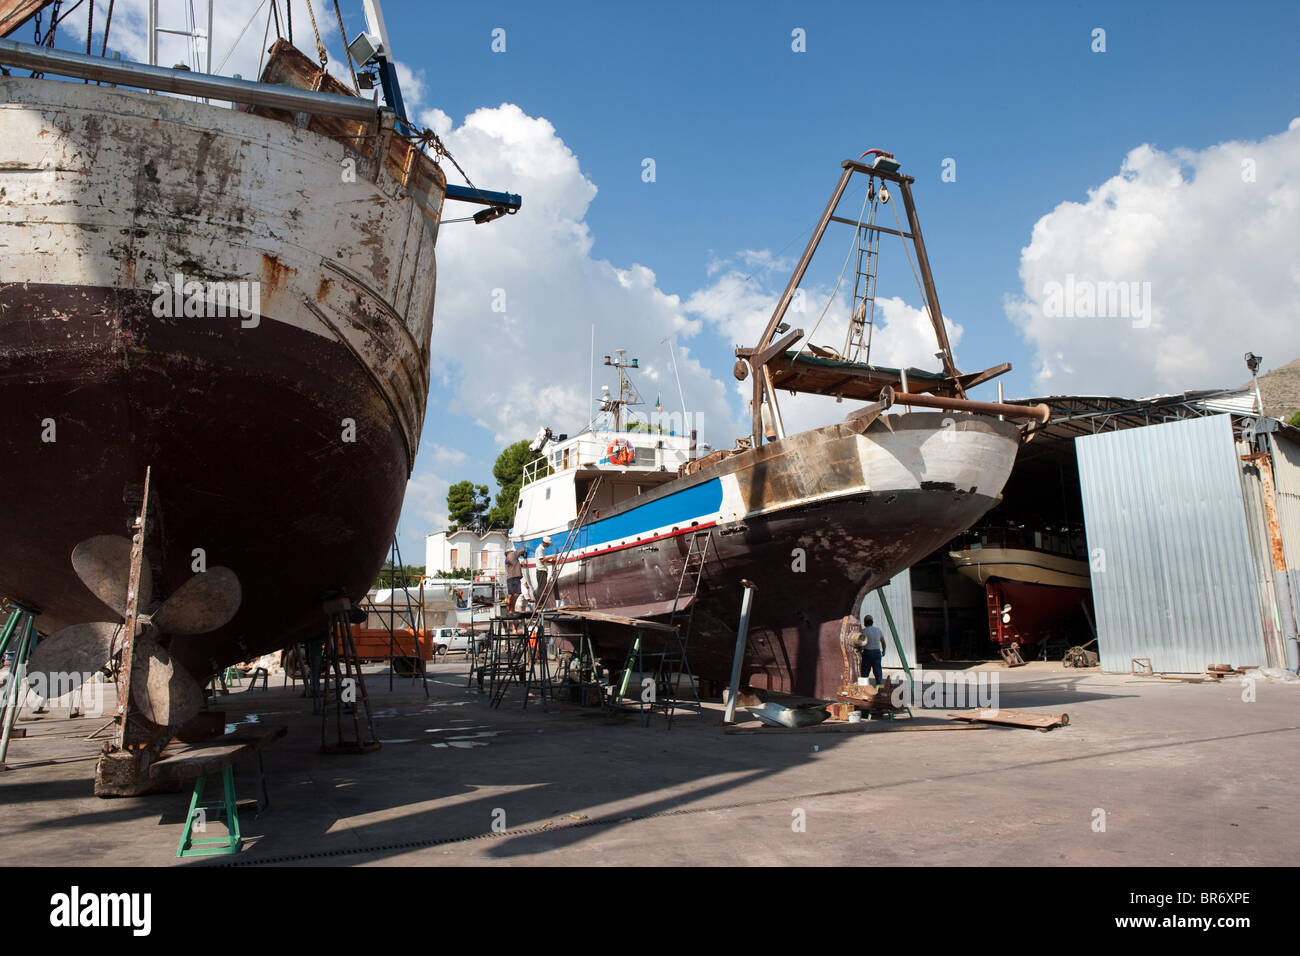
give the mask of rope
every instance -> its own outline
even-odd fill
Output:
[[[928,302],[927,297],[912,260],[910,250],[905,239],[900,235],[900,240],[919,292],[922,302],[926,303],[925,307],[928,311]],[[893,211],[898,229],[899,234],[903,232],[901,220],[895,207]]]
[[[109,2],[105,24],[102,44],[101,49],[101,57],[105,56],[106,52],[114,5],[115,0],[109,0]]]
[[[349,48],[347,43],[345,31],[338,0],[334,0],[334,7],[339,28],[340,35],[354,90],[359,97],[360,95],[360,89]]]
[[[328,62],[328,55],[325,47],[321,40],[312,5],[311,0],[305,0],[314,33],[318,57],[323,71]]]
[[[482,198],[487,200],[486,196],[478,189],[441,140],[432,130],[426,128],[414,141],[423,146],[432,147],[436,160],[444,156],[448,159],[465,180],[468,185]]]
[[[216,69],[215,73],[220,74],[222,70],[236,49],[248,29],[252,24],[260,12],[262,8],[266,4],[267,0],[261,0],[240,32],[231,48]],[[259,77],[260,75],[260,60],[259,62]]]

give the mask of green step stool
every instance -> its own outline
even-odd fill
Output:
[[[217,855],[233,855],[240,851],[242,844],[233,776],[233,765],[228,764],[221,771],[223,798],[216,803],[202,803],[208,775],[199,776],[195,781],[185,827],[177,849],[177,858]],[[224,812],[228,834],[223,837],[193,837],[197,812],[203,809],[205,829],[209,810]]]

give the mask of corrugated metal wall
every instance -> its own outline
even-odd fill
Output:
[[[1284,666],[1285,652],[1282,635],[1282,617],[1277,601],[1276,583],[1272,567],[1271,547],[1264,502],[1264,493],[1258,460],[1241,461],[1241,477],[1245,509],[1245,519],[1254,567],[1256,592],[1258,597],[1266,655],[1270,666]],[[1252,448],[1248,443],[1240,442],[1236,446],[1239,458],[1251,454]]]
[[[1277,432],[1269,434],[1273,461],[1278,519],[1282,538],[1289,594],[1293,613],[1292,623],[1300,623],[1300,445]]]
[[[1132,657],[1150,658],[1156,671],[1198,673],[1211,664],[1266,665],[1254,566],[1247,532],[1240,469],[1228,414],[1082,437],[1076,443],[1089,551],[1093,558],[1092,582],[1102,670],[1127,673]]]
[[[908,657],[909,666],[916,667],[915,633],[909,568],[897,574],[883,589],[898,633],[898,637]],[[885,666],[900,666],[886,619],[876,592],[871,592],[863,601],[859,614],[859,619],[868,614],[872,615],[876,625],[884,631],[889,649],[884,658]]]

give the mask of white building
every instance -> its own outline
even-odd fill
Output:
[[[474,570],[476,579],[487,577],[504,581],[504,554],[509,548],[508,535],[503,531],[490,531],[481,536],[466,528],[450,533],[443,531],[426,535],[426,573],[431,575],[466,568]]]

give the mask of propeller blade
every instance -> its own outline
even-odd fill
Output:
[[[163,634],[187,635],[200,634],[212,631],[229,622],[239,609],[242,593],[238,578],[231,569],[224,567],[213,567],[192,577],[173,593],[152,616],[152,624]]]
[[[132,543],[130,539],[114,535],[99,535],[82,541],[73,550],[72,563],[79,578],[95,596],[121,617],[125,617],[127,606],[127,588],[130,572]],[[147,607],[152,595],[151,573],[147,562],[141,562],[140,596],[136,606],[142,611]]]
[[[161,727],[179,726],[203,709],[203,689],[191,675],[175,663],[169,653],[152,637],[142,636],[137,639],[132,655],[131,676],[132,694],[137,707],[145,718]]]
[[[48,687],[61,686],[70,679],[67,675],[86,675],[100,671],[108,664],[112,654],[113,639],[119,629],[119,625],[107,622],[89,622],[63,628],[38,643],[29,660],[29,676],[43,675]]]

